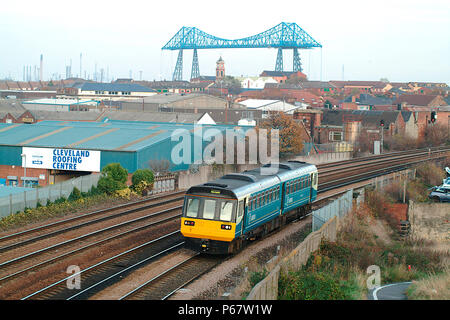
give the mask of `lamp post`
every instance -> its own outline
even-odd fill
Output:
[[[25,187],[26,170],[26,154],[22,153],[21,156],[23,159],[24,157],[23,161],[24,173],[23,186]]]

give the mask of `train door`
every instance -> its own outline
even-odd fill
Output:
[[[318,174],[317,172],[313,172],[312,174],[311,172],[311,177],[310,194],[310,203],[314,201],[315,200],[317,195],[318,181]]]
[[[286,192],[285,187],[286,189],[286,183],[282,183],[280,193],[281,191],[280,195],[281,203],[281,213],[283,213],[285,200],[286,196]]]
[[[236,219],[236,229],[235,233],[237,237],[238,236],[242,235],[244,226],[245,215],[246,217],[247,213],[246,199],[243,199],[238,202],[238,205]]]

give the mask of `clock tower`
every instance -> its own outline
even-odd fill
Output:
[[[216,63],[216,81],[224,79],[225,75],[225,72],[224,61],[221,56],[218,61]]]

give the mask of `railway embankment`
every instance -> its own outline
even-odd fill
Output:
[[[366,299],[372,282],[378,278],[379,285],[413,281],[407,296],[411,299],[448,299],[450,285],[449,266],[450,260],[448,204],[431,203],[426,196],[428,186],[441,178],[438,168],[431,164],[417,167],[417,177],[412,180],[396,181],[375,190],[366,189],[364,193],[365,200],[339,221],[338,233],[335,241],[323,239],[318,249],[311,253],[302,266],[294,270],[279,273],[275,299],[291,299],[295,300],[314,299]],[[406,220],[411,223],[411,229],[407,234],[400,232],[399,223]],[[264,287],[264,291],[274,291],[273,281],[268,281],[269,285]],[[264,273],[265,279],[270,279],[271,274]],[[378,274],[372,274],[373,270],[378,270]],[[254,273],[253,278],[262,274]]]

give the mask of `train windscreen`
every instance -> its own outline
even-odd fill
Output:
[[[233,222],[235,219],[236,204],[236,200],[223,199],[211,198],[207,198],[187,197],[185,203],[183,213],[184,217],[193,218],[198,218],[212,220],[218,220],[226,222]]]

